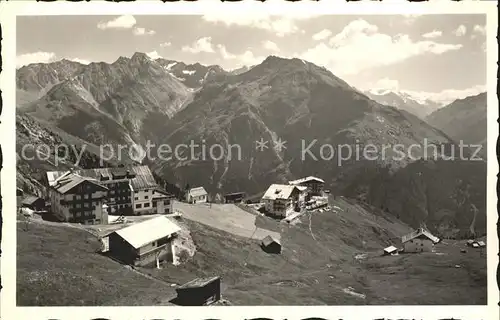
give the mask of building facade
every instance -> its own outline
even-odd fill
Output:
[[[289,182],[290,186],[291,185],[306,187],[307,189],[307,195],[308,199],[313,196],[323,196],[324,194],[324,186],[325,182],[321,179],[313,176],[309,176],[304,178],[296,180],[290,181]]]
[[[98,183],[98,181],[83,177],[73,173],[71,173],[58,179],[55,183],[49,190],[51,209],[52,214],[56,216],[59,220],[76,223],[89,224],[108,224],[108,213],[102,208],[107,197],[108,189]]]
[[[160,190],[153,190],[153,198],[152,202],[153,208],[156,212],[158,214],[170,214],[174,212],[173,207],[174,197]]]
[[[238,192],[236,193],[225,194],[224,197],[224,203],[241,203],[244,199],[246,196],[247,195],[243,192]]]
[[[187,202],[190,203],[194,204],[199,203],[204,203],[208,202],[208,194],[206,190],[202,187],[197,187],[191,189],[187,191],[186,198]]]
[[[264,205],[265,211],[274,216],[281,218],[285,218],[291,214],[295,212],[300,210],[299,205],[299,200],[300,192],[298,188],[292,185],[287,185],[273,184],[267,190],[262,198],[262,202]]]
[[[140,222],[116,231],[108,235],[108,253],[118,260],[128,265],[145,266],[155,264],[156,261],[169,261],[173,262],[175,258],[175,249],[173,241],[181,229],[174,223],[163,216]]]
[[[419,228],[411,233],[402,237],[402,241],[404,250],[404,252],[411,253],[428,252],[432,252],[434,244],[440,241],[428,231],[422,228]]]
[[[220,300],[221,296],[221,292],[220,277],[213,277],[211,278],[198,278],[191,281],[181,286],[176,289],[177,293],[177,297],[175,303],[179,305],[186,306],[200,306],[209,305],[216,302]]]
[[[134,166],[126,168],[102,168],[88,169],[75,171],[78,175],[94,179],[108,190],[106,195],[107,213],[113,215],[140,215],[168,213],[172,212],[172,197],[165,192],[161,192],[148,166]],[[46,173],[49,187],[52,183],[69,172],[60,171]],[[163,204],[159,205],[159,198],[162,198]]]

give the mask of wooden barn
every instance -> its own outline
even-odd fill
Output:
[[[42,211],[46,209],[45,204],[45,200],[41,198],[34,196],[26,196],[22,201],[21,206],[27,208],[28,208],[34,211]]]
[[[239,203],[243,202],[244,198],[246,197],[246,193],[244,192],[235,192],[237,193],[232,193],[224,195],[224,202],[227,203]]]
[[[151,265],[159,261],[174,261],[175,255],[173,244],[173,240],[181,229],[164,215],[141,222],[135,223],[130,226],[115,231],[108,235],[108,254],[121,261],[126,264],[141,266]]]
[[[265,252],[275,254],[280,254],[281,252],[281,245],[280,241],[268,235],[261,242],[261,247]]]
[[[176,289],[177,293],[177,297],[175,300],[175,304],[185,306],[203,306],[209,305],[216,302],[220,300],[221,296],[221,286],[220,277],[216,276],[217,277],[205,278],[198,278],[191,281],[181,286]]]

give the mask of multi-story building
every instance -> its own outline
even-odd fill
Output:
[[[107,199],[108,213],[114,215],[137,215],[161,213],[169,213],[173,212],[173,196],[169,195],[165,192],[160,190],[148,166],[135,166],[126,168],[98,168],[74,171],[79,175],[95,179],[98,183],[107,188]],[[47,177],[49,186],[59,177],[67,173],[63,171],[47,172]]]
[[[325,181],[319,178],[313,176],[309,176],[307,177],[291,181],[290,180],[288,184],[300,187],[305,187],[307,188],[306,192],[307,196],[306,195],[307,200],[313,196],[323,196],[324,194],[324,187]]]
[[[285,218],[299,209],[298,205],[299,201],[300,190],[296,186],[290,185],[272,184],[265,193],[262,199],[264,206],[265,210],[270,214],[277,217]]]
[[[67,174],[63,175],[54,181],[50,187],[49,191],[51,207],[51,212],[58,218],[63,221],[87,224],[108,224],[108,214],[103,208],[104,203],[107,196],[108,189],[102,185],[97,180],[81,176],[72,172],[68,172]]]

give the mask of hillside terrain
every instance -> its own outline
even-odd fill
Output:
[[[140,268],[134,271],[95,252],[100,244],[93,236],[79,228],[33,220],[28,226],[18,221],[17,302],[21,306],[143,305],[168,305],[175,296],[175,287],[196,277],[219,275],[222,280],[222,296],[233,305],[314,305],[431,304],[486,304],[486,259],[479,249],[461,253],[460,249],[467,247],[464,242],[452,241],[436,245],[435,252],[420,254],[404,254],[397,256],[382,257],[382,248],[392,244],[400,247],[400,236],[412,229],[392,216],[372,207],[367,207],[337,197],[332,203],[340,210],[305,215],[298,224],[290,225],[261,216],[257,217],[257,225],[264,229],[274,230],[281,233],[283,251],[281,255],[268,254],[260,249],[258,241],[241,237],[186,219],[182,222],[189,227],[196,249],[194,256],[185,260],[181,266],[163,265],[162,269]]]
[[[485,92],[478,95],[456,100],[450,104],[432,113],[426,117],[426,121],[433,126],[440,129],[457,142],[461,141],[465,144],[483,145],[481,156],[486,157],[487,139],[487,94]]]
[[[77,169],[89,168],[96,167],[117,166],[121,164],[131,164],[135,163],[125,153],[122,159],[118,159],[104,149],[102,155],[99,147],[56,128],[45,125],[28,115],[17,114],[16,117],[16,155],[17,159],[16,168],[17,186],[24,190],[25,192],[42,196],[45,194],[46,184],[46,178],[45,174],[47,171]]]
[[[83,65],[65,60],[55,63],[30,65],[17,70],[17,85],[24,102],[18,104],[18,128],[21,120],[32,125],[34,133],[28,136],[18,129],[18,150],[26,143],[42,143],[43,139],[36,138],[38,129],[44,135],[47,130],[61,142],[76,145],[88,144],[90,154],[98,154],[98,145],[107,144],[133,146],[131,159],[142,152],[145,143],[166,144],[172,148],[184,144],[204,144],[207,150],[216,145],[215,160],[199,147],[192,156],[186,149],[181,160],[144,159],[143,163],[151,166],[156,177],[178,194],[187,185],[202,185],[212,194],[243,191],[250,195],[262,193],[269,184],[312,175],[320,176],[332,192],[345,195],[383,208],[414,227],[426,222],[431,230],[446,233],[484,232],[485,198],[476,196],[471,202],[478,211],[472,215],[460,213],[455,204],[449,201],[449,194],[438,189],[430,198],[423,194],[424,187],[413,187],[413,180],[400,177],[411,177],[421,171],[407,153],[400,158],[394,150],[383,146],[401,145],[405,148],[423,143],[450,148],[455,144],[455,133],[438,124],[430,125],[408,111],[378,103],[337,77],[326,69],[300,59],[287,59],[271,56],[258,65],[228,72],[217,66],[205,66],[164,59],[153,60],[143,53],[136,53],[130,58],[121,57],[112,64],[98,63]],[[472,165],[460,162],[451,164],[439,161],[438,169],[429,174],[443,179],[442,184],[453,190],[463,181],[478,176],[470,186],[470,194],[479,194],[484,191],[486,180],[486,163]],[[23,175],[17,177],[23,182],[31,180],[32,172],[42,173],[53,165],[22,160],[18,166]],[[376,146],[375,159],[367,159],[355,151],[367,145]],[[424,155],[423,149],[412,149],[412,156],[418,158]],[[262,151],[256,149],[256,141],[267,141]],[[384,189],[366,179],[363,175],[374,181],[384,181]],[[485,113],[478,108],[474,117],[485,117]],[[446,152],[440,150],[437,155],[438,161]],[[423,211],[421,201],[429,202]],[[408,195],[416,201],[405,201]],[[131,161],[123,158],[115,163]],[[456,121],[467,121],[463,116]]]

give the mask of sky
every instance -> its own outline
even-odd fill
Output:
[[[360,90],[379,89],[388,89],[408,92],[420,97],[444,101],[452,100],[485,91],[486,82],[486,15],[443,15],[334,15],[312,16],[306,14],[299,16],[238,15],[221,15],[96,16],[26,16],[17,18],[17,67],[36,62],[50,62],[65,58],[85,63],[102,61],[112,63],[121,56],[129,57],[135,52],[144,52],[153,58],[161,57],[188,63],[217,64],[228,70],[258,64],[270,54],[287,58],[297,57],[327,68],[334,74]]]

